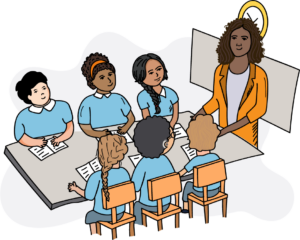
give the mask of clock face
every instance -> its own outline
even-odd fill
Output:
[[[247,1],[242,7],[239,13],[238,19],[239,18],[246,18],[250,19],[257,24],[258,29],[259,27],[260,34],[262,38],[264,37],[267,31],[268,23],[268,18],[267,13],[263,5],[260,3],[256,1]]]
[[[247,9],[243,15],[243,18],[250,19],[257,24],[257,28],[258,27],[261,33],[264,25],[263,16],[261,12],[258,8],[254,7],[251,7]]]

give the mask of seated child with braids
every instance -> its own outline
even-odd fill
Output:
[[[188,172],[192,171],[194,167],[200,165],[204,164],[220,159],[219,156],[211,152],[215,147],[216,142],[220,132],[217,126],[213,121],[213,117],[210,115],[198,115],[195,120],[190,122],[187,130],[188,138],[190,142],[189,147],[192,149],[196,149],[198,155],[192,159],[179,173],[181,176]],[[188,213],[188,194],[192,193],[199,197],[203,197],[203,187],[198,188],[193,186],[193,182],[186,182],[186,184],[183,193],[183,208],[182,213]],[[220,190],[220,182],[209,185],[207,186],[208,192],[208,197],[212,197],[218,194]]]
[[[92,174],[88,180],[85,190],[80,189],[75,182],[69,184],[69,190],[75,192],[89,200],[95,200],[94,205],[94,209],[86,214],[85,222],[90,225],[91,234],[96,234],[96,222],[100,221],[104,221],[108,222],[112,221],[111,210],[106,210],[103,208],[102,195],[102,189],[104,190],[107,201],[109,201],[109,196],[108,187],[114,185],[131,180],[128,173],[124,168],[120,167],[120,163],[123,159],[128,150],[125,138],[117,135],[108,135],[100,138],[98,145],[98,156],[102,169]],[[124,213],[125,209],[125,205],[117,207],[117,220],[121,219]]]

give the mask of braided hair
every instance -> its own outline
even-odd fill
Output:
[[[160,95],[156,93],[152,86],[147,85],[143,82],[145,79],[147,74],[146,71],[146,64],[150,59],[157,60],[162,66],[164,70],[164,75],[162,80],[166,80],[168,79],[167,70],[164,63],[158,55],[151,53],[143,55],[142,55],[135,60],[132,71],[133,76],[137,83],[139,83],[149,95],[150,95],[155,107],[155,114],[160,114],[161,110],[159,106],[160,102]]]

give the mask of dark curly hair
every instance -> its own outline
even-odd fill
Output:
[[[106,69],[110,70],[114,73],[115,73],[115,69],[113,65],[110,62],[109,64],[109,60],[106,56],[96,52],[97,53],[91,54],[86,58],[86,59],[81,69],[82,71],[82,73],[85,77],[87,81],[87,84],[91,89],[95,89],[96,87],[92,82],[99,71],[105,70]],[[105,63],[101,63],[96,65],[93,70],[93,78],[91,75],[91,66],[92,66],[94,62],[98,61],[101,60],[105,61]]]
[[[19,98],[28,104],[32,104],[31,100],[28,99],[28,95],[32,95],[31,89],[35,87],[37,84],[41,82],[47,84],[47,79],[45,75],[43,73],[34,71],[29,71],[31,72],[26,73],[23,77],[16,85],[15,89],[18,93]]]
[[[230,22],[226,25],[226,29],[219,41],[219,44],[216,50],[218,54],[218,60],[220,64],[228,64],[232,62],[234,58],[234,56],[230,47],[230,42],[231,34],[233,31],[242,27],[250,33],[251,41],[251,47],[248,53],[248,59],[250,63],[259,63],[264,56],[264,48],[262,48],[263,45],[259,30],[257,26],[252,20],[243,18],[239,19],[238,18]]]
[[[170,124],[165,118],[158,116],[154,116],[152,117],[148,116],[147,118],[139,122],[136,127],[134,131],[134,143],[138,151],[143,157],[152,158],[158,158],[162,154],[164,150],[163,143],[166,140],[170,137]]]
[[[133,65],[132,73],[134,78],[136,81],[138,83],[144,88],[151,97],[154,104],[156,110],[155,114],[160,114],[161,110],[159,106],[160,100],[160,95],[156,93],[152,86],[147,85],[143,82],[145,79],[147,74],[146,71],[146,64],[150,59],[157,60],[162,66],[164,70],[164,75],[162,80],[166,80],[168,79],[167,70],[164,63],[158,55],[151,53],[143,55],[142,55],[136,59]]]

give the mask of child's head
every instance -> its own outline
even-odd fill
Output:
[[[96,88],[100,90],[108,92],[112,91],[115,88],[116,84],[115,67],[111,64],[106,56],[98,53],[94,53],[87,57],[81,69],[82,73],[85,77],[87,81],[87,85],[92,89]]]
[[[49,101],[50,97],[50,90],[47,84],[47,79],[45,75],[43,73],[34,71],[29,71],[31,72],[26,73],[21,80],[17,83],[16,88],[15,88],[18,93],[19,98],[28,104],[40,105],[44,105]]]
[[[211,115],[198,115],[195,120],[190,122],[187,131],[188,137],[190,141],[190,145],[189,143],[190,148],[195,149],[198,151],[209,151],[214,149],[217,138],[220,133],[220,132],[216,124],[213,123],[213,119]]]
[[[154,91],[153,87],[160,85],[163,80],[168,79],[167,70],[164,63],[158,55],[151,53],[142,55],[136,59],[133,65],[132,73],[134,78],[147,92],[151,97],[154,104],[156,110],[156,114],[159,114],[161,110],[159,106],[160,100],[160,96]]]
[[[108,172],[112,167],[114,165],[118,163],[123,160],[125,154],[127,153],[128,149],[125,138],[117,135],[106,135],[108,136],[101,137],[98,144],[98,155],[99,161],[102,167],[101,172],[102,170],[102,176],[101,174],[103,185],[103,190],[104,190],[107,201],[109,201],[109,197],[107,181]]]
[[[134,143],[138,151],[143,157],[150,158],[157,158],[161,155],[166,153],[172,148],[174,141],[174,134],[171,127],[170,129],[170,124],[165,118],[161,117],[154,116],[152,117],[148,117],[138,123],[134,131]]]

